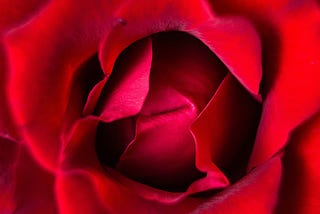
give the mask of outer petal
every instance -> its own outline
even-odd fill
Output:
[[[49,1],[50,0],[31,0],[27,2],[16,0],[2,0],[0,4],[0,32],[9,30],[13,27],[15,27],[19,24],[24,23],[30,20],[30,18],[34,17],[40,9],[44,7]]]
[[[0,2],[0,107],[0,181],[0,213],[13,213],[21,201],[16,200],[19,196],[15,193],[15,189],[18,184],[16,172],[17,168],[19,169],[19,164],[20,148],[21,144],[17,143],[19,136],[15,129],[8,101],[7,87],[8,85],[8,58],[3,43],[3,39],[6,33],[15,27],[30,20],[48,1],[34,0],[28,2],[18,1],[10,1],[4,0]]]
[[[319,170],[320,166],[320,159],[319,155],[320,147],[320,111],[317,114],[310,118],[291,133],[288,146],[285,149],[285,154],[283,158],[284,173],[281,185],[280,193],[280,197],[278,202],[277,213],[320,213],[320,186],[319,182],[320,178],[320,174]]]
[[[10,79],[9,88],[11,107],[17,122],[33,154],[42,164],[51,169],[55,167],[59,148],[59,136],[64,120],[64,114],[66,110],[70,93],[71,83],[75,72],[80,65],[97,51],[99,40],[106,29],[111,27],[111,14],[115,6],[112,1],[82,1],[75,7],[73,1],[58,1],[53,2],[33,20],[22,27],[16,30],[9,35],[6,42],[9,56]]]
[[[201,214],[208,213],[226,213],[230,214],[245,213],[255,213],[268,214],[272,213],[277,201],[278,189],[280,185],[282,168],[281,163],[280,155],[277,155],[252,171],[236,183],[223,191],[212,197],[206,202],[201,204],[193,213]]]
[[[13,196],[14,196],[15,178],[15,172],[16,162],[18,157],[19,151],[19,144],[9,139],[4,138],[0,136],[0,192],[1,190],[0,199],[0,213],[12,213],[15,208],[15,202]]]
[[[265,105],[262,116],[262,119],[258,133],[253,155],[250,162],[250,168],[266,160],[285,145],[288,140],[289,132],[319,109],[320,97],[320,91],[318,82],[320,81],[319,68],[320,53],[319,52],[319,28],[320,24],[319,1],[309,0],[298,1],[294,0],[273,0],[267,1],[245,0],[236,0],[230,1],[218,0],[216,1],[209,1],[214,11],[221,15],[226,15],[235,14],[246,17],[252,21],[259,33],[262,43],[263,71],[263,81],[261,85],[261,92],[265,101]]]
[[[285,146],[290,132],[304,120],[320,109],[320,75],[319,71],[320,67],[320,44],[319,40],[320,36],[319,32],[320,28],[320,13],[316,5],[304,3],[298,7],[290,8],[289,12],[282,15],[278,25],[282,46],[281,59],[279,62],[278,72],[273,84],[267,92],[261,121],[257,136],[253,154],[251,158],[251,167],[256,165],[266,160],[280,149]]]
[[[131,1],[116,14],[119,18],[119,23],[117,27],[107,35],[100,57],[103,63],[103,68],[106,73],[111,73],[115,60],[122,50],[137,40],[158,32],[174,30],[188,32],[204,42],[213,51],[214,51],[230,70],[250,92],[258,97],[259,84],[261,79],[262,72],[261,70],[260,43],[255,31],[248,22],[238,18],[233,18],[227,19],[219,17],[213,15],[207,4],[202,1],[189,1],[187,7],[183,1],[163,1],[156,3],[142,0],[140,1]],[[240,50],[241,54],[238,54]]]
[[[15,174],[13,178],[14,185],[14,192],[13,190],[15,204],[14,209],[14,214],[25,214],[44,213],[53,214],[57,212],[56,207],[54,191],[54,184],[55,180],[54,176],[47,171],[43,169],[35,159],[31,156],[29,152],[25,147],[21,147],[18,158],[14,166]]]
[[[18,138],[16,131],[14,127],[9,105],[8,104],[7,85],[8,87],[8,61],[3,43],[3,39],[6,33],[18,25],[26,22],[30,20],[47,2],[46,0],[33,0],[28,2],[5,0],[0,1],[0,107],[0,136],[3,136],[5,138]]]
[[[193,209],[199,204],[200,200],[196,199],[185,199],[182,203],[172,204],[166,202],[175,195],[174,194],[163,192],[129,180],[109,169],[103,169],[99,163],[95,149],[95,141],[96,127],[99,121],[97,118],[89,117],[78,121],[70,136],[67,140],[68,144],[60,158],[62,168],[58,175],[56,190],[57,199],[59,206],[59,212],[71,214],[76,213],[169,213],[186,213]]]

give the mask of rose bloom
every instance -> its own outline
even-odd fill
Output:
[[[155,1],[139,0],[33,0],[29,1],[1,0],[0,8],[0,214],[39,214],[60,213],[64,214],[151,213],[320,213],[320,1],[304,0],[159,0]]]

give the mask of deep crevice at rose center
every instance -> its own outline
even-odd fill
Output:
[[[190,130],[191,126],[215,94],[221,83],[228,73],[227,69],[219,59],[201,42],[188,34],[177,32],[158,33],[149,38],[141,40],[130,46],[118,57],[112,73],[101,95],[95,111],[96,116],[106,115],[106,120],[98,125],[96,139],[96,149],[99,160],[104,167],[111,167],[127,177],[147,185],[160,189],[175,192],[185,191],[192,182],[207,175],[198,170],[195,163],[196,153],[195,139]],[[150,75],[138,81],[139,85],[128,86],[133,90],[121,91],[119,84],[138,84],[131,82],[122,81],[139,60],[137,52],[145,49],[152,45],[152,59]],[[253,135],[245,138],[245,144],[236,147],[239,151],[233,151],[230,160],[238,162],[239,158],[247,160],[252,148],[261,107],[252,100],[254,116],[249,118],[255,121],[249,125],[246,135]],[[240,177],[246,172],[243,166],[238,168],[228,162],[223,162],[215,164],[231,179]],[[121,111],[125,111],[130,108],[134,102],[143,102],[141,108],[138,113],[121,115]],[[114,111],[117,116],[111,116],[103,110],[108,108],[114,99],[120,103]],[[212,144],[219,143],[213,139],[209,139]],[[238,152],[246,155],[246,157],[234,154]],[[140,91],[141,87],[149,87],[144,90]],[[120,99],[128,97],[133,100]],[[143,98],[143,91],[147,92]],[[246,94],[250,95],[242,88]]]

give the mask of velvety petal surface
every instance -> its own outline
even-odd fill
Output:
[[[282,169],[281,162],[281,155],[277,155],[253,170],[246,176],[233,185],[229,186],[228,188],[214,196],[211,197],[208,201],[201,204],[193,213],[201,214],[206,213],[235,213],[257,213],[268,214],[272,213],[277,202],[278,189],[280,185]]]
[[[283,175],[281,185],[279,198],[276,213],[316,213],[320,212],[320,183],[319,185],[320,174],[319,170],[320,166],[320,159],[319,155],[320,147],[320,114],[319,112],[300,125],[291,133],[288,144],[284,151],[285,151],[283,159]]]
[[[119,17],[119,24],[111,31],[107,35],[100,55],[104,71],[109,74],[112,71],[113,65],[120,52],[132,43],[142,38],[158,32],[171,30],[188,32],[204,42],[225,64],[247,89],[259,99],[258,93],[260,81],[262,76],[260,52],[260,43],[256,32],[246,20],[234,17],[228,18],[224,18],[214,15],[211,9],[205,1],[189,1],[187,5],[181,1],[171,1],[151,2],[140,0],[142,1],[128,1],[125,7],[119,9],[115,15]],[[242,54],[234,54],[240,52]]]
[[[193,138],[190,131],[190,126],[199,113],[210,99],[225,75],[226,69],[208,48],[198,40],[189,35],[178,32],[171,32],[156,35],[152,37],[153,45],[153,58],[150,81],[150,89],[147,98],[141,111],[137,117],[136,136],[122,155],[116,169],[128,176],[145,184],[172,191],[185,191],[192,182],[200,177],[205,176],[196,170],[195,161],[195,146]],[[199,191],[211,188],[219,188],[229,184],[224,176],[217,168],[211,169],[210,176],[210,182],[204,183],[201,189],[194,188],[192,191]]]
[[[15,183],[15,171],[16,161],[18,157],[19,151],[19,145],[17,142],[1,137],[0,140],[0,189],[1,193],[0,198],[0,213],[8,213],[12,212],[15,208],[15,201],[13,200]]]
[[[99,40],[102,36],[104,31],[112,26],[111,15],[116,6],[112,1],[82,1],[74,8],[74,2],[68,1],[53,1],[45,7],[37,17],[20,28],[16,29],[9,34],[6,39],[6,46],[8,53],[8,59],[10,71],[8,92],[9,93],[11,108],[19,127],[23,132],[23,136],[28,143],[33,155],[44,165],[48,168],[55,169],[60,143],[60,136],[66,110],[70,93],[71,84],[78,67],[97,51]]]
[[[282,49],[282,56],[279,62],[278,72],[273,85],[268,92],[265,100],[261,122],[258,132],[253,155],[251,158],[251,166],[254,166],[266,160],[284,146],[288,140],[289,133],[303,121],[320,109],[320,85],[319,87],[320,77],[319,71],[320,65],[319,37],[320,23],[320,13],[315,4],[305,2],[298,7],[290,8],[289,12],[281,15],[278,25],[280,34]]]
[[[46,0],[31,0],[27,2],[16,0],[2,0],[0,4],[1,5],[0,10],[0,32],[10,31],[13,27],[16,27],[21,24],[25,23],[31,19],[31,18],[35,17],[42,8],[46,6],[46,4],[50,1]]]
[[[145,39],[133,45],[118,59],[112,75],[109,79],[100,97],[96,112],[105,122],[109,122],[135,115],[140,112],[149,90],[149,77],[151,68],[152,56],[152,46],[151,39]]]
[[[225,78],[206,107],[201,113],[197,119],[192,125],[192,132],[195,138],[196,146],[197,150],[196,155],[197,166],[202,170],[209,170],[214,162],[227,176],[233,182],[245,175],[246,168],[253,146],[256,131],[260,116],[261,108],[260,104],[249,94],[231,74],[227,74]]]
[[[8,1],[4,0],[0,2],[0,79],[0,153],[0,213],[13,213],[16,209],[18,204],[17,201],[18,194],[15,190],[18,184],[16,177],[17,171],[19,164],[20,149],[21,145],[18,141],[19,135],[15,127],[15,123],[12,117],[10,106],[8,103],[8,96],[7,92],[8,88],[8,81],[9,69],[8,59],[3,41],[5,36],[9,31],[18,26],[27,22],[32,18],[46,5],[47,1],[38,1],[38,0],[26,2],[16,1]]]
[[[265,101],[261,124],[258,133],[253,155],[251,158],[250,165],[252,167],[266,160],[286,145],[290,132],[303,121],[308,118],[320,108],[319,72],[319,28],[320,24],[319,2],[311,0],[296,1],[294,0],[278,0],[265,1],[245,0],[225,1],[221,0],[208,2],[217,14],[224,16],[237,15],[248,18],[253,24],[258,32],[261,39],[262,49],[263,80],[260,90]]]
[[[59,206],[59,212],[64,213],[145,213],[170,213],[178,212],[182,213],[189,212],[199,204],[200,200],[189,198],[180,203],[169,203],[176,194],[154,189],[126,178],[111,169],[103,168],[97,157],[95,149],[95,145],[96,127],[99,121],[98,118],[89,117],[78,121],[74,127],[69,137],[65,139],[68,143],[63,153],[60,157],[61,169],[57,175],[56,186],[55,190]]]
[[[47,0],[33,0],[28,2],[14,1],[16,0],[10,1],[4,0],[0,2],[0,67],[0,107],[0,136],[3,136],[5,138],[18,138],[13,122],[8,101],[7,89],[8,83],[8,63],[7,59],[6,52],[3,42],[5,36],[9,31],[18,26],[29,21],[32,18],[47,4]]]
[[[25,214],[44,213],[53,214],[57,212],[56,197],[54,193],[55,177],[53,175],[43,168],[40,165],[30,153],[26,147],[23,145],[19,151],[19,154],[14,166],[14,170],[15,174],[12,180],[14,183],[13,199],[14,207],[14,213],[19,214]]]

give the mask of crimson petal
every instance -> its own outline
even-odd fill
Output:
[[[319,184],[320,174],[319,170],[320,166],[320,159],[319,155],[320,145],[319,146],[320,138],[320,111],[302,124],[291,133],[288,145],[284,150],[285,154],[283,158],[283,179],[282,179],[279,197],[277,211],[276,213],[282,213],[286,212],[291,213],[316,213],[320,212],[319,195],[320,197],[320,186]]]
[[[115,61],[119,54],[127,47],[134,42],[140,39],[159,32],[174,30],[187,32],[195,36],[209,47],[225,64],[230,70],[248,90],[259,100],[259,86],[262,74],[261,63],[261,50],[259,38],[255,30],[250,23],[243,19],[233,17],[231,18],[222,18],[213,14],[209,6],[203,1],[189,1],[187,8],[183,2],[177,1],[163,1],[155,3],[154,2],[138,1],[134,1],[128,1],[125,7],[119,9],[115,15],[119,17],[119,20],[123,20],[111,31],[107,35],[102,48],[100,59],[104,62],[102,66],[107,75],[111,72]]]
[[[277,155],[255,169],[236,183],[216,195],[211,197],[208,201],[201,204],[192,214],[229,213],[255,213],[268,214],[272,213],[276,205],[277,201],[278,189],[280,185],[282,169],[281,162],[281,155]]]
[[[279,29],[282,47],[282,56],[279,65],[277,75],[271,88],[267,92],[267,96],[264,103],[262,115],[252,156],[250,162],[250,168],[254,167],[263,162],[285,146],[288,141],[289,134],[294,129],[302,122],[320,109],[320,76],[319,72],[320,64],[320,52],[319,27],[315,27],[320,25],[320,15],[319,10],[315,4],[304,3],[301,7],[294,7],[286,13],[282,14],[281,19],[278,20],[277,27]],[[267,76],[274,71],[266,71]]]
[[[176,203],[172,203],[172,199],[178,196],[173,193],[164,192],[160,190],[154,189],[126,178],[120,175],[116,172],[107,168],[103,169],[99,161],[95,151],[95,142],[96,128],[100,120],[95,117],[87,117],[78,121],[72,130],[69,137],[65,137],[66,146],[63,153],[60,157],[61,169],[57,174],[56,185],[55,189],[60,213],[79,213],[83,212],[88,213],[146,213],[150,212],[155,213],[164,213],[171,212],[184,213],[189,212],[197,206],[200,202],[199,200],[190,198]]]
[[[105,87],[100,97],[100,101],[97,107],[97,113],[105,122],[109,122],[135,115],[141,110],[149,89],[149,76],[151,67],[152,55],[152,44],[150,39],[145,39],[133,45],[120,57],[112,74],[112,75],[107,82]]]
[[[216,164],[232,181],[236,180],[244,175],[246,170],[248,159],[250,155],[260,115],[260,106],[237,81],[230,73],[225,78],[209,103],[197,119],[192,125],[191,130],[195,137],[196,145],[196,159],[198,168],[205,171],[210,170],[212,162]]]
[[[49,172],[40,166],[42,165],[34,159],[26,147],[22,146],[19,152],[19,155],[14,167],[15,173],[13,180],[15,186],[14,191],[14,213],[21,214],[25,214],[44,213],[53,214],[57,212],[56,207],[57,209],[54,191],[55,181],[55,176]]]
[[[132,178],[167,190],[176,191],[180,191],[185,190],[190,183],[202,175],[195,169],[194,159],[195,155],[193,138],[190,132],[190,126],[198,114],[205,106],[225,75],[227,70],[219,60],[207,47],[198,40],[189,35],[178,32],[171,32],[159,34],[153,36],[153,50],[154,56],[151,73],[149,94],[137,119],[136,138],[130,143],[120,159],[117,169]],[[188,193],[201,191],[212,188],[218,188],[227,185],[228,181],[218,169],[210,171],[210,179],[206,178],[199,183],[191,187]]]
[[[13,113],[18,125],[18,128],[22,130],[22,134],[35,158],[39,159],[42,164],[49,169],[54,170],[57,164],[57,159],[60,146],[60,136],[69,97],[72,80],[77,69],[82,63],[96,52],[98,48],[99,42],[104,32],[112,26],[104,24],[110,22],[112,13],[116,6],[110,2],[99,1],[99,6],[91,1],[83,1],[75,7],[73,1],[54,1],[49,3],[45,9],[34,19],[21,27],[11,31],[6,38],[6,45],[8,52],[9,72],[9,82],[8,89],[11,107]]]

